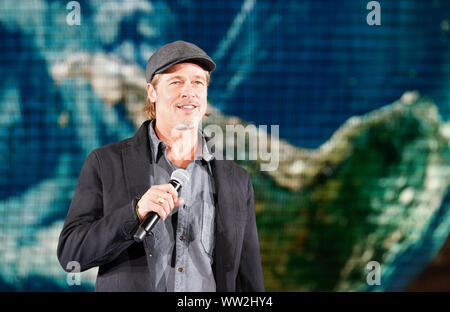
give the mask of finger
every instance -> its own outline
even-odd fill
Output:
[[[158,214],[160,218],[164,219],[166,218],[168,214],[166,212],[163,207],[151,201],[146,201],[143,203],[140,202],[139,207],[139,213],[142,218],[145,218],[146,215],[151,212],[154,212]]]
[[[164,199],[166,204],[168,204],[169,210],[169,211],[173,209],[174,207],[174,202],[173,197],[168,193],[163,191],[157,190],[155,190],[154,189],[152,198],[154,202],[158,203],[158,199],[160,198]]]
[[[161,197],[157,197],[151,202],[161,207],[167,215],[169,214],[172,209],[169,205],[168,201]],[[160,203],[159,200],[162,199],[162,200]]]
[[[158,214],[161,219],[165,220],[168,215],[168,211],[167,213],[163,206],[153,202],[151,202],[149,206],[150,209],[149,212],[152,211]]]
[[[155,188],[159,190],[164,191],[170,194],[173,198],[174,202],[177,201],[178,197],[178,193],[175,189],[171,184],[163,184],[161,185],[156,185]]]

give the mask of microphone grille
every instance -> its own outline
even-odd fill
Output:
[[[171,180],[176,180],[182,185],[180,186],[185,186],[189,181],[189,174],[187,170],[183,169],[176,169],[171,175]]]

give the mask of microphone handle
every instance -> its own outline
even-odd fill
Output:
[[[148,213],[140,224],[136,232],[133,237],[136,242],[142,242],[145,237],[149,234],[152,229],[159,220],[160,219],[159,215],[156,212],[152,211]],[[170,184],[174,187],[177,192],[181,189],[181,184],[176,180],[170,180],[169,183]]]

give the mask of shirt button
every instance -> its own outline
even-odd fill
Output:
[[[178,238],[182,241],[184,241],[184,239],[185,239],[183,235],[182,235]]]
[[[179,267],[178,270],[179,272],[183,272],[183,268],[181,267]]]

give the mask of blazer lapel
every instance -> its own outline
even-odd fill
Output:
[[[216,190],[216,194],[215,205],[216,209],[215,246],[215,270],[217,291],[229,291],[234,289],[234,269],[237,241],[237,228],[235,222],[236,210],[238,206],[234,204],[234,200],[231,194],[233,194],[233,170],[228,161],[216,160],[212,160],[212,168]]]
[[[122,160],[125,173],[126,183],[130,199],[139,198],[147,191],[150,186],[149,173],[150,175],[150,163],[151,159],[150,154],[150,146],[148,136],[148,125],[150,121],[148,120],[143,123],[133,138],[128,142],[128,146],[122,150]]]

